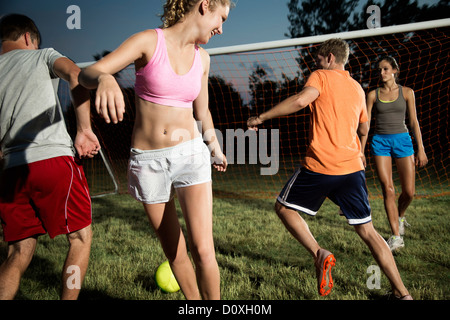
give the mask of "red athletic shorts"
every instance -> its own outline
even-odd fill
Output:
[[[2,174],[0,184],[0,215],[5,241],[9,242],[23,239],[33,236],[48,233],[51,238],[61,234],[67,234],[84,228],[90,225],[92,221],[92,215],[91,202],[87,183],[82,166],[75,158],[68,156],[62,156],[7,169]]]

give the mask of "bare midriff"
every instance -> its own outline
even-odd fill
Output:
[[[153,103],[136,97],[136,116],[131,143],[131,147],[143,150],[155,150],[174,146],[180,143],[188,141],[201,136],[196,122],[194,118],[192,108],[184,108],[165,106]]]

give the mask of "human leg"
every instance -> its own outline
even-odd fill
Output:
[[[0,300],[13,300],[19,288],[20,281],[22,276],[28,267],[31,261],[35,251],[37,240],[35,237],[31,237],[8,244],[8,254],[7,258],[0,267]]]
[[[356,232],[367,245],[376,261],[389,280],[394,294],[398,297],[403,297],[409,295],[408,291],[404,285],[394,259],[393,255],[384,239],[380,236],[374,228],[372,222],[370,222],[365,224],[357,225],[355,227]]]
[[[202,298],[214,300],[220,299],[220,273],[215,254],[213,235],[212,206],[212,189],[211,182],[184,187],[176,188],[178,197],[186,223],[190,249],[196,268],[196,272],[198,284]]]
[[[144,204],[144,208],[151,224],[161,243],[164,252],[170,264],[172,270],[183,293],[188,300],[196,300],[200,299],[200,295],[197,284],[195,272],[187,252],[186,242],[179,223],[173,198],[168,203],[148,204]]]
[[[400,158],[395,159],[397,168],[398,171],[402,189],[402,192],[398,200],[398,207],[399,217],[404,217],[406,210],[412,201],[414,197],[415,191],[415,174],[414,155],[408,157]]]
[[[286,228],[297,241],[304,246],[307,250],[313,257],[315,260],[317,257],[317,253],[320,247],[316,240],[310,231],[309,227],[304,219],[299,215],[297,211],[288,208],[276,201],[275,207],[275,211],[282,222]]]
[[[81,162],[74,158],[65,156],[53,158],[35,163],[30,165],[31,170],[30,175],[31,184],[30,188],[33,202],[38,209],[39,217],[45,229],[51,238],[65,234],[68,241],[68,249],[61,277],[62,282],[61,293],[61,300],[74,300],[78,298],[88,267],[92,240],[92,208],[88,185]]]
[[[190,141],[181,143],[173,147],[156,150],[144,150],[132,149],[129,165],[128,175],[129,179],[129,193],[139,201],[143,202],[145,210],[153,227],[161,242],[162,246],[177,280],[187,299],[200,299],[199,285],[202,291],[203,282],[203,266],[198,264],[204,260],[204,255],[200,253],[201,261],[195,247],[202,249],[202,243],[196,243],[198,237],[195,232],[191,246],[191,250],[194,261],[197,265],[195,272],[187,251],[186,242],[179,223],[173,199],[173,188],[177,189],[178,197],[185,217],[188,230],[188,238],[192,237],[191,226],[196,227],[205,221],[190,223],[189,218],[195,219],[198,213],[201,219],[212,220],[212,199],[206,211],[209,215],[203,216],[205,211],[201,206],[207,193],[203,192],[190,194],[190,190],[198,189],[197,184],[203,184],[211,181],[211,167],[209,151],[202,139],[198,138]],[[212,221],[210,228],[201,229],[200,233],[204,232],[207,237],[212,231]],[[212,197],[211,184],[209,184],[208,199]],[[202,292],[203,298],[209,297],[207,293]],[[202,279],[197,281],[196,272]],[[197,214],[197,204],[201,207]],[[216,291],[220,291],[219,285]]]
[[[323,296],[329,294],[333,285],[331,274],[331,269],[335,264],[335,259],[331,252],[321,248],[312,234],[305,220],[296,211],[300,211],[306,214],[314,216],[321,206],[332,186],[341,179],[339,176],[329,176],[316,173],[302,167],[297,169],[285,185],[277,198],[275,206],[275,211],[286,228],[300,244],[304,246],[313,257],[316,269],[318,284],[318,293]]]
[[[406,221],[405,214],[407,209],[412,201],[414,197],[415,191],[415,174],[414,159],[414,155],[410,156],[396,159],[396,163],[400,178],[402,190],[401,194],[398,199],[399,223],[399,232],[402,237],[405,233],[405,228],[411,225]]]
[[[88,266],[92,240],[92,230],[90,225],[80,230],[66,235],[69,243],[69,249],[63,269],[62,278],[62,287],[61,300],[75,300],[78,298],[82,283],[85,277]]]
[[[331,269],[335,264],[336,261],[332,253],[326,250],[321,248],[312,234],[305,220],[294,210],[288,208],[276,201],[275,207],[275,211],[286,228],[297,241],[307,249],[307,250],[312,256],[314,260],[316,269],[316,274],[318,281],[318,291],[320,295],[324,296],[330,293],[333,286],[333,282],[331,274]]]
[[[392,176],[392,161],[391,157],[383,156],[374,156],[379,180],[381,184],[383,195],[384,205],[391,228],[392,234],[395,236],[399,236],[399,218],[398,209],[396,203],[395,187]]]
[[[403,217],[407,208],[413,199],[415,192],[415,171],[414,150],[411,137],[408,132],[402,134],[398,134],[393,141],[393,156],[395,159],[402,189],[401,195],[399,196],[398,204],[399,218]]]
[[[283,223],[288,231],[293,235],[295,239],[305,247],[311,255],[315,258],[320,247],[310,231],[306,222],[298,212],[299,211],[314,216],[322,205],[327,195],[329,186],[335,182],[329,180],[330,176],[327,176],[310,171],[303,167],[299,167],[286,183],[277,198],[275,206],[275,211],[280,219]]]

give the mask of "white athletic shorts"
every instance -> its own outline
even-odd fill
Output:
[[[132,148],[128,167],[128,185],[129,193],[137,200],[146,204],[161,203],[167,202],[173,198],[174,194],[174,188],[184,187],[204,183],[211,181],[211,165],[210,154],[208,148],[203,141],[201,137],[189,141],[181,143],[173,147],[154,150],[141,150]]]

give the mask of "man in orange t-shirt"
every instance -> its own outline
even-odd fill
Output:
[[[341,175],[353,173],[365,169],[361,160],[361,147],[357,132],[360,124],[364,126],[368,120],[364,92],[360,85],[350,75],[348,71],[335,69],[331,70],[318,70],[312,73],[304,86],[316,89],[319,94],[317,99],[310,105],[312,117],[310,128],[310,144],[303,165],[308,169],[318,173],[330,175]]]
[[[350,224],[354,226],[357,233],[370,248],[379,265],[389,278],[395,297],[402,299],[412,299],[402,281],[391,252],[384,239],[375,231],[371,219],[371,209],[369,204],[364,171],[364,158],[361,152],[360,137],[368,134],[368,121],[364,91],[345,69],[349,54],[348,44],[340,39],[330,39],[322,44],[318,50],[316,62],[321,69],[313,72],[307,81],[302,91],[256,117],[249,118],[247,124],[250,129],[257,130],[257,126],[270,119],[294,113],[310,105],[312,115],[309,133],[309,145],[306,156],[301,166],[288,181],[278,197],[275,208],[278,215],[288,230],[314,257],[317,273],[319,294],[323,296],[329,294],[333,285],[331,270],[337,260],[332,253],[321,248],[309,230],[307,223],[296,211],[315,216],[327,196],[338,205]]]

